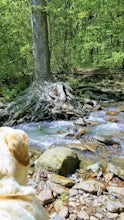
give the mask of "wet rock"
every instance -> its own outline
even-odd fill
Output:
[[[84,148],[89,151],[94,152],[96,152],[98,145],[98,143],[96,142],[88,142],[90,143],[86,142],[84,141],[86,140],[81,140],[81,142]]]
[[[65,186],[70,187],[72,187],[74,185],[74,181],[69,178],[59,175],[51,173],[51,174],[48,175],[49,180],[53,182],[58,183]]]
[[[99,192],[103,192],[101,191],[105,190],[105,185],[104,184],[99,182],[95,180],[89,180],[85,181],[82,181],[76,184],[75,184],[73,188],[76,189],[80,189],[84,191],[89,193],[96,194]]]
[[[122,168],[111,163],[108,163],[108,170],[113,173],[120,178],[124,180],[124,169],[122,169]]]
[[[78,125],[82,125],[82,126],[86,125],[86,121],[82,118],[79,118],[73,122],[75,123],[73,124]]]
[[[105,144],[109,145],[118,144],[118,142],[116,141],[108,135],[96,135],[95,138],[99,141]]]
[[[118,118],[112,117],[110,118],[108,118],[107,121],[112,122],[118,122]]]
[[[120,112],[124,112],[124,103],[123,105],[117,108],[117,111]]]
[[[87,149],[87,148],[84,144],[80,143],[74,143],[66,145],[67,148],[74,149],[78,149],[82,151],[86,151]]]
[[[45,168],[45,169],[61,175],[66,176],[72,173],[74,173],[79,166],[80,161],[77,155],[73,150],[63,147],[54,147],[56,148],[51,148],[44,152],[36,162],[35,166],[35,170],[37,171],[43,168]]]
[[[118,111],[111,111],[113,110],[106,112],[106,115],[113,116],[113,115],[117,115],[118,113]]]
[[[78,139],[80,139],[82,135],[86,134],[88,131],[88,129],[86,128],[82,128],[77,132],[76,137]]]

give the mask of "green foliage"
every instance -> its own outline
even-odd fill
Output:
[[[28,0],[23,1],[17,0],[4,0],[0,1],[0,37],[0,88],[0,94],[6,96],[7,98],[11,96],[12,95],[13,96],[19,92],[19,87],[23,88],[22,84],[26,86],[25,84],[25,80],[30,73],[31,73],[33,68],[32,55],[32,38],[30,20],[30,11],[29,4]]]
[[[117,67],[124,67],[124,31],[123,24],[124,4],[124,0],[112,0],[114,1],[104,0],[101,1],[97,0],[75,0],[77,1],[71,0],[54,0],[50,1],[47,1],[46,8],[48,15],[49,44],[51,57],[51,65],[52,71],[57,72],[69,71],[76,67],[90,67],[103,66],[112,68]],[[0,3],[0,58],[0,92],[1,96],[5,96],[6,98],[13,97],[27,86],[27,77],[29,74],[29,81],[33,70],[32,47],[32,38],[30,16],[30,2],[27,0],[2,0]],[[74,84],[75,83],[72,78],[70,83]]]
[[[51,54],[52,68],[57,70],[61,69],[77,67],[97,66],[116,67],[121,67],[124,59],[123,55],[124,51],[124,31],[123,24],[124,4],[124,0],[115,0],[111,1],[105,0],[101,1],[97,0],[90,1],[86,0],[76,0],[78,1],[70,0],[58,1],[52,0],[54,1],[48,1],[47,6],[48,13],[49,17],[49,26],[50,44]]]
[[[62,193],[60,197],[62,201],[66,201],[67,199],[67,195],[63,193],[63,195]]]

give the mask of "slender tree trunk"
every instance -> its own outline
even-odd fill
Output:
[[[52,75],[50,69],[50,58],[48,42],[48,38],[47,21],[47,16],[45,8],[46,4],[45,5],[45,0],[31,0],[31,17],[32,29],[33,37],[34,49],[33,53],[34,57],[34,74],[33,81],[37,83],[40,83],[44,81],[48,81],[52,79]]]

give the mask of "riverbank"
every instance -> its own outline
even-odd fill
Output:
[[[72,174],[67,177],[61,175],[57,175],[53,172],[50,172],[42,167],[40,172],[36,172],[35,165],[38,158],[42,155],[44,150],[38,149],[30,152],[31,161],[29,175],[29,182],[36,190],[36,194],[47,211],[49,216],[49,220],[79,220],[83,219],[92,220],[112,220],[123,220],[124,216],[124,202],[123,198],[124,194],[124,162],[123,147],[122,143],[124,135],[123,131],[124,121],[124,106],[122,102],[120,105],[115,106],[102,110],[91,113],[90,117],[86,119],[79,119],[73,122],[75,124],[68,126],[67,125],[63,128],[67,131],[64,133],[60,127],[57,131],[57,121],[54,127],[51,123],[48,132],[50,134],[41,141],[41,146],[46,143],[45,138],[50,137],[55,131],[64,136],[68,139],[72,139],[72,143],[60,143],[53,144],[46,149],[55,148],[56,155],[58,151],[56,147],[61,146],[66,146],[66,148],[73,149],[77,154],[81,162],[79,168]],[[44,129],[47,132],[46,126],[43,128],[40,123],[38,132],[44,133]],[[96,135],[94,136],[87,136],[88,128],[90,128],[90,135]],[[77,137],[77,143],[74,143],[74,137]],[[58,125],[64,126],[64,120],[62,125],[60,122]],[[50,163],[51,165],[54,159],[52,159]],[[119,145],[118,138],[121,140]],[[93,133],[91,132],[93,127]],[[95,132],[98,132],[97,136]]]
[[[109,101],[107,102],[123,101],[124,99],[124,70],[122,69],[118,69],[98,68],[75,68],[75,69],[70,72],[72,73],[64,74],[64,73],[57,75],[56,73],[56,78],[60,80],[63,80],[69,83],[73,89],[75,94],[82,97],[83,98],[89,98],[93,100],[95,100],[99,102],[104,102]]]
[[[118,220],[123,220],[124,216],[124,202],[123,198],[124,194],[124,169],[119,165],[118,166],[117,158],[113,158],[113,162],[101,161],[97,161],[97,163],[94,163],[86,158],[81,161],[80,168],[76,170],[74,174],[70,175],[67,177],[61,175],[57,175],[41,167],[40,171],[36,172],[35,169],[35,164],[41,153],[36,152],[30,152],[31,160],[29,175],[29,185],[32,185],[36,190],[36,195],[42,204],[45,208],[48,214],[50,220],[84,220],[82,219],[91,220],[107,220],[111,219]],[[123,168],[124,159],[121,160]],[[50,163],[52,164],[52,160]],[[119,162],[120,165],[120,159]]]

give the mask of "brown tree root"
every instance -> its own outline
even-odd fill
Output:
[[[1,108],[0,111],[0,124],[1,126],[6,125],[12,125],[24,122],[35,121],[50,120],[65,119],[67,120],[78,117],[83,117],[86,112],[85,112],[83,108],[84,100],[77,100],[75,96],[73,95],[72,94],[72,90],[69,85],[66,84],[62,82],[53,83],[44,81],[42,84],[37,84],[35,83],[30,86],[26,91],[24,91],[22,95],[17,97],[13,102],[7,104],[5,108]]]

